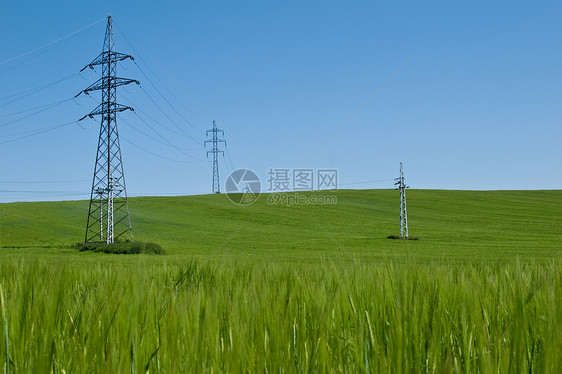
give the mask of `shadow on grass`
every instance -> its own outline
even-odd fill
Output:
[[[83,243],[75,244],[74,248],[80,251],[88,251],[118,254],[155,254],[162,255],[166,253],[161,246],[155,243],[147,242],[120,242],[111,244],[101,243]]]
[[[406,240],[419,240],[419,238],[417,237],[411,237],[403,238],[399,236],[395,235],[391,235],[387,236],[387,239],[391,239]]]

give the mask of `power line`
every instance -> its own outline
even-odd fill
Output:
[[[42,49],[51,45],[59,42],[69,38],[81,32],[86,30],[103,21],[105,19],[101,19],[85,27],[64,36],[55,40],[21,54],[17,56],[11,58],[2,62],[0,62],[0,65],[2,65],[18,59],[25,56]]]
[[[0,128],[7,126],[14,123],[33,116],[43,112],[57,106],[74,99],[75,98],[68,98],[70,99],[63,100],[53,104],[43,109],[42,109],[30,114],[15,120],[13,120],[4,124],[0,125]]]
[[[205,161],[193,156],[188,154],[183,150],[171,142],[162,135],[154,128],[141,116],[136,112],[140,112],[145,115],[151,120],[162,127],[171,132],[178,135],[183,135],[174,131],[153,118],[145,112],[137,108],[137,110],[133,112],[143,123],[159,137],[165,142],[163,143],[143,132],[137,128],[132,126],[129,122],[125,122],[136,130],[142,133],[146,136],[152,139],[177,150],[178,151],[188,157],[199,162],[203,162]],[[146,151],[158,157],[166,159],[168,158],[154,154],[154,152]],[[124,97],[125,101],[126,101],[132,105],[131,101]],[[145,149],[135,144],[132,144],[144,150]],[[196,141],[198,145],[201,145],[197,140],[193,139],[192,140]],[[175,162],[177,160],[168,159]]]
[[[231,173],[234,169],[234,167],[230,153],[229,148],[228,149],[226,142],[225,144],[225,153],[227,154],[230,165],[230,171]]]
[[[77,123],[77,121],[74,121],[70,122],[55,126],[43,129],[28,135],[9,140],[2,142],[0,142],[0,145],[20,140],[34,136],[50,131],[67,126],[72,124]]]
[[[336,128],[313,152],[310,157],[314,156],[317,152],[337,134],[357,113],[379,92],[383,89],[386,84],[407,65],[412,58],[411,56],[403,62],[383,83],[379,85],[377,89],[366,99]]]
[[[0,193],[15,193],[36,194],[62,194],[83,195],[87,195],[87,193],[81,193],[73,191],[50,191],[30,190],[0,190]]]
[[[156,86],[144,72],[140,67],[139,65],[135,63],[135,64],[139,69],[144,76],[146,77],[149,82],[164,100],[176,113],[179,116],[191,127],[202,134],[204,132],[195,126],[180,113],[158,89]],[[147,66],[149,70],[151,69]]]
[[[27,58],[16,64],[10,67],[5,70],[0,72],[0,75],[3,75],[11,71],[28,62],[35,59],[40,56],[48,52],[56,47],[56,45],[54,45],[46,49],[35,55]]]
[[[185,192],[137,192],[130,195],[131,196],[139,197],[142,196],[180,196],[199,195],[203,195],[209,193],[207,192],[189,192],[191,193]]]
[[[203,135],[203,131],[198,128],[194,125],[181,114],[166,98],[160,91],[148,76],[139,65],[138,65],[135,60],[135,64],[141,72],[158,93],[175,112],[190,126]],[[163,83],[146,62],[129,40],[119,27],[116,25],[117,28],[121,34],[133,50],[138,57],[147,68],[158,81],[168,92],[171,96],[175,98],[172,92]],[[175,99],[179,102],[179,100]]]
[[[148,81],[154,88],[157,92],[165,101],[186,123],[199,132],[202,133],[204,132],[196,127],[182,115],[177,110],[166,98],[160,91],[148,76],[138,64],[134,62],[135,64]],[[128,39],[120,29],[117,25],[117,28],[120,32],[124,38],[133,50],[148,69],[164,87],[165,87],[156,75],[144,60]],[[176,126],[181,131],[187,136],[187,134],[168,117]]]
[[[392,178],[391,179],[375,180],[360,182],[345,183],[341,183],[339,184],[340,186],[349,185],[355,185],[362,184],[375,183],[391,181],[393,181],[396,179]]]
[[[204,162],[204,161],[200,159],[190,155],[186,153],[181,149],[162,136],[160,133],[151,126],[141,117],[137,114],[138,118],[157,135],[170,146],[186,156],[193,159],[197,161]]]
[[[148,93],[141,84],[141,89],[146,95],[167,119],[187,137],[191,139],[196,142],[198,142],[197,140],[188,134],[178,125],[177,124],[156,102]]]
[[[213,120],[219,122],[190,92],[174,77],[173,77],[169,71],[152,56],[151,57],[154,61],[188,96]],[[158,107],[161,112],[165,114],[168,119],[178,127],[171,119],[146,92],[141,85],[141,88],[153,103]],[[247,155],[251,157],[249,153],[228,131],[224,130],[244,151]],[[139,65],[135,63],[148,80],[155,88],[159,94],[164,97],[148,77],[142,70]],[[139,56],[140,59],[154,76],[158,79],[157,75],[156,75],[140,55]],[[117,25],[118,29],[134,51],[138,54],[138,53],[132,44],[128,40],[122,31],[121,31]],[[168,104],[175,110],[175,108],[164,98]],[[184,117],[180,115],[182,118]],[[184,131],[180,129],[182,132]]]
[[[58,105],[60,102],[61,101],[57,102],[46,104],[32,108],[27,109],[12,113],[0,116],[0,118],[10,117],[15,115],[24,113],[29,112],[35,110],[44,108]]]
[[[131,105],[137,108],[134,113],[139,114],[136,112],[140,112],[148,118],[155,123],[159,125],[168,131],[172,133],[178,135],[183,136],[185,135],[172,129],[158,121],[152,117],[147,113],[132,103],[127,97],[123,95],[122,98]]]
[[[79,75],[79,73],[73,73],[73,74],[53,82],[31,89],[15,94],[10,95],[2,98],[0,98],[0,101],[3,100],[11,98],[17,96],[22,95],[24,95],[1,105],[0,106],[1,107],[8,105],[14,102],[29,96],[35,93],[57,84],[64,81]]]
[[[155,153],[131,141],[122,136],[121,135],[121,140],[123,140],[128,143],[152,155],[159,158],[169,161],[179,163],[194,163],[199,161],[184,161],[172,159]]]
[[[176,149],[175,147],[168,142],[163,141],[156,138],[146,133],[135,126],[134,126],[126,120],[120,116],[119,115],[120,120],[129,126],[129,127],[145,136],[152,140],[157,142],[163,145]],[[155,130],[150,127],[154,132]]]
[[[10,134],[0,135],[0,138],[7,138],[16,137],[22,135],[32,134],[45,129],[50,129],[54,127],[52,126],[43,127],[43,128],[28,130]]]
[[[162,123],[162,122],[158,121],[151,116],[143,110],[139,108],[135,109],[135,114],[139,114],[136,112],[139,112],[143,114],[147,117],[153,122],[161,126],[170,132],[174,134],[182,136],[186,136],[184,133],[178,132],[170,128]],[[127,97],[123,96],[122,97],[123,99],[130,104],[136,107]],[[190,139],[194,140],[198,145],[203,145],[203,142],[193,138]]]
[[[162,70],[180,87],[197,105],[213,120],[216,120],[214,116],[201,104],[198,101],[176,78],[172,76],[170,72],[152,56],[151,57]]]
[[[177,98],[172,92],[160,79],[154,72],[146,62],[142,56],[135,48],[126,36],[122,31],[117,24],[115,25],[121,34],[133,50],[138,56],[139,58],[152,74],[158,81],[165,90],[179,103],[183,105],[186,109],[196,116],[200,118],[197,114],[187,107],[184,103],[177,99]],[[196,129],[202,133],[203,133],[200,129]],[[138,65],[139,69],[140,71],[140,67]]]
[[[184,101],[179,99],[172,91],[159,77],[151,68],[141,56],[140,59],[147,69],[151,72],[153,76],[173,99],[194,116],[199,120],[204,120],[199,114],[187,105]],[[192,122],[184,118],[180,113],[176,111],[176,107],[170,104],[175,112],[181,117],[196,130],[201,133],[204,133],[199,128],[192,124]],[[140,71],[140,66],[138,66],[138,67]]]
[[[151,57],[162,70],[182,89],[201,109],[213,120],[220,124],[223,129],[228,136],[230,136],[235,143],[251,158],[253,158],[249,152],[237,141],[235,137],[226,130],[219,121],[215,119],[215,118],[203,105],[198,102],[195,98],[176,78],[161,64],[152,56]]]
[[[63,180],[59,181],[0,181],[0,184],[49,184],[68,183],[77,183],[86,182],[89,180]]]

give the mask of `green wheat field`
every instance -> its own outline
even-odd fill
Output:
[[[562,191],[479,191],[407,190],[410,235],[420,240],[390,240],[386,236],[398,234],[398,192],[393,190],[336,190],[337,205],[268,205],[264,195],[252,206],[237,206],[223,195],[131,198],[129,202],[135,240],[160,243],[167,255],[120,255],[77,251],[72,245],[83,241],[88,206],[86,201],[0,204],[0,362],[5,373],[105,373],[278,372],[421,373],[479,372],[558,373],[562,365]]]

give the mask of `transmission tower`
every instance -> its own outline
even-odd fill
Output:
[[[224,137],[224,131],[217,128],[215,120],[213,123],[213,128],[206,132],[208,138],[210,132],[212,135],[211,140],[204,141],[206,146],[208,142],[212,144],[211,150],[207,151],[207,158],[209,154],[213,154],[213,176],[212,189],[213,193],[220,193],[219,173],[218,160],[218,154],[223,154],[224,156],[224,151],[219,149],[219,144],[222,143],[226,144],[225,140],[218,138],[220,132]]]
[[[127,59],[135,60],[132,56],[114,51],[114,42],[111,16],[108,16],[103,48],[102,53],[80,71],[101,65],[102,75],[100,79],[76,95],[87,94],[93,91],[101,91],[101,104],[89,114],[81,118],[80,121],[87,117],[101,116],[100,130],[90,200],[85,239],[85,243],[113,243],[123,236],[133,239],[127,197],[116,118],[118,113],[127,110],[133,110],[133,108],[116,103],[116,87],[133,83],[140,84],[137,80],[116,77],[116,68],[117,62]]]
[[[407,209],[406,206],[406,188],[410,187],[405,185],[405,181],[403,167],[402,163],[400,163],[400,176],[397,178],[395,178],[395,185],[400,192],[400,237],[406,239],[408,238]]]

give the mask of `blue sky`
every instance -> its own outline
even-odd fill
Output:
[[[390,188],[392,181],[364,183],[397,177],[399,162],[404,162],[407,183],[413,188],[468,189],[558,189],[562,184],[561,146],[562,90],[562,4],[558,2],[435,2],[311,1],[59,2],[36,2],[1,2],[0,7],[0,160],[0,201],[78,199],[89,198],[100,122],[90,119],[15,141],[10,141],[41,129],[69,123],[92,111],[99,96],[71,98],[98,78],[96,71],[75,74],[101,52],[107,13],[114,18],[117,50],[136,56],[135,62],[125,61],[118,66],[118,75],[139,80],[142,84],[119,90],[119,102],[136,107],[135,113],[123,112],[118,120],[128,192],[130,196],[210,193],[212,172],[202,144],[214,118],[226,130],[227,152],[221,163],[222,181],[232,168],[251,168],[266,181],[269,168],[338,168],[340,188]],[[99,21],[95,25],[71,37],[16,59],[11,59]],[[23,92],[64,79],[68,79],[23,97]],[[313,154],[338,128],[337,133]]]

